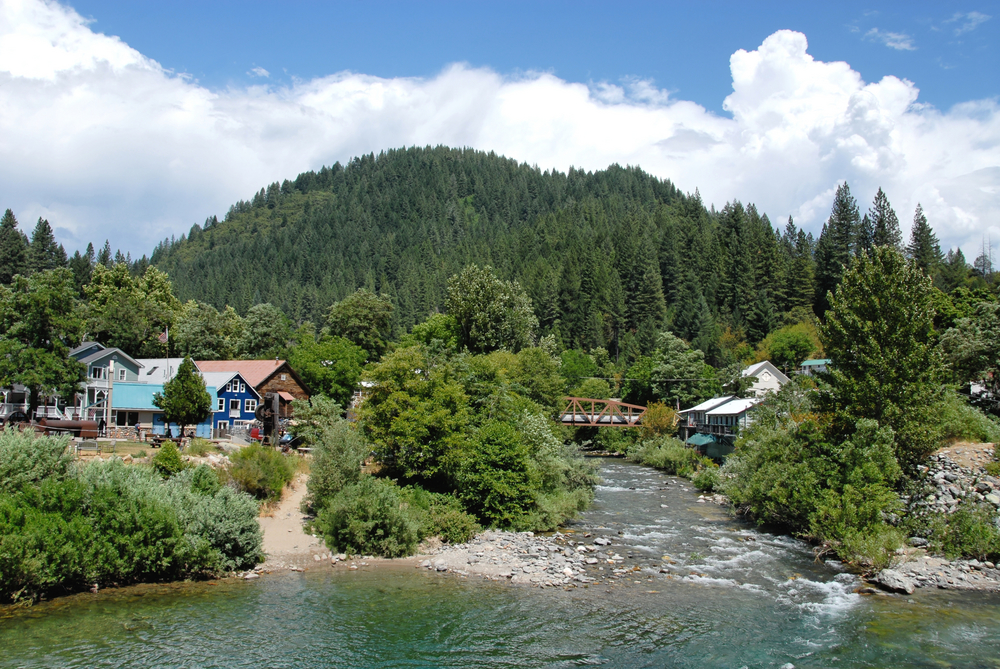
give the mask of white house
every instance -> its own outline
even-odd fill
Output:
[[[748,391],[757,397],[761,397],[770,392],[777,392],[783,385],[789,381],[788,377],[778,369],[769,361],[763,361],[747,367],[740,375],[744,378],[753,378],[754,380]]]

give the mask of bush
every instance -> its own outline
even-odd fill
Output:
[[[79,471],[77,477],[61,478],[54,476],[13,493],[0,493],[0,594],[16,599],[107,585],[177,578],[250,567],[261,559],[261,536],[255,500],[230,488],[213,486],[207,483],[214,474],[201,468],[185,471],[164,482],[153,467],[130,467],[118,460],[92,463]]]
[[[176,445],[171,441],[165,441],[157,454],[153,458],[151,463],[164,479],[169,478],[183,470],[186,464],[182,461],[180,453]]]
[[[417,545],[419,524],[403,503],[398,487],[386,480],[364,475],[357,483],[345,486],[320,510],[314,523],[314,528],[324,536],[327,546],[333,550],[349,554],[376,555],[395,557],[411,554]]]
[[[484,525],[504,529],[522,529],[526,527],[526,518],[534,504],[528,449],[511,425],[495,421],[490,421],[483,425],[468,446],[457,475],[457,493],[468,511],[474,514]]]
[[[414,518],[419,522],[418,541],[429,537],[438,536],[446,543],[464,543],[474,536],[482,529],[474,517],[465,512],[460,501],[453,495],[429,492],[417,486],[408,486],[400,490],[402,498],[412,512]]]
[[[937,518],[929,537],[934,547],[940,549],[950,560],[959,557],[975,558],[979,560],[1000,559],[1000,532],[997,527],[995,513],[990,505],[964,501],[952,515]]]
[[[302,438],[303,445],[314,449],[309,478],[307,505],[314,510],[321,508],[347,485],[357,483],[360,478],[362,464],[370,449],[356,430],[350,423],[340,417],[340,407],[333,401],[318,395],[307,402],[296,402],[295,407],[297,424],[293,429],[296,436]]]
[[[669,474],[688,477],[692,476],[698,469],[714,465],[711,460],[701,455],[696,451],[676,439],[668,437],[647,440],[634,444],[627,453],[627,458],[632,461],[659,469]]]
[[[990,442],[995,443],[1000,443],[1000,423],[971,405],[962,397],[956,393],[948,392],[935,412],[939,419],[944,439],[958,440],[982,443]]]
[[[294,468],[286,456],[275,450],[258,444],[252,444],[241,449],[230,456],[231,465],[225,470],[228,480],[240,490],[262,501],[274,501],[280,498],[283,489],[291,480],[294,473]]]
[[[203,457],[210,453],[219,452],[218,447],[211,441],[201,438],[194,438],[186,449],[189,455]]]
[[[27,486],[36,484],[46,479],[64,479],[70,474],[73,457],[68,451],[69,437],[38,436],[33,430],[23,431],[8,428],[0,431],[0,492],[14,492]]]
[[[712,466],[706,466],[695,473],[691,479],[695,487],[705,492],[713,492],[718,488],[721,482],[718,467]]]

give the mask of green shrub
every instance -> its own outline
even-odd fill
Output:
[[[700,468],[715,465],[710,460],[676,439],[669,437],[659,437],[634,444],[628,451],[627,458],[632,461],[659,469],[669,474],[688,477],[692,475]]]
[[[994,477],[1000,477],[1000,462],[994,461],[986,464],[984,468],[987,474]]]
[[[490,420],[480,428],[475,437],[468,445],[457,475],[457,493],[467,510],[472,513],[486,526],[504,529],[524,529],[527,524],[527,517],[535,502],[531,477],[528,448],[510,424]]]
[[[157,454],[152,459],[151,463],[164,479],[169,478],[183,470],[185,466],[177,447],[172,441],[165,441]]]
[[[854,564],[874,573],[893,566],[899,559],[895,551],[903,545],[904,536],[897,528],[881,523],[862,530],[852,529],[843,535],[837,550],[838,555],[842,560]]]
[[[59,479],[66,478],[70,473],[73,457],[68,451],[69,437],[41,436],[30,430],[24,432],[14,429],[0,430],[0,492],[13,492],[46,479],[54,478]]]
[[[597,428],[591,443],[594,450],[622,455],[626,454],[629,448],[635,444],[639,434],[638,430],[633,428],[605,427]],[[592,430],[595,428],[586,428]]]
[[[398,487],[386,480],[364,475],[358,482],[344,487],[320,510],[314,523],[314,528],[324,536],[327,546],[333,550],[349,554],[376,555],[395,557],[411,554],[417,545],[419,524],[402,500]]]
[[[340,406],[325,397],[312,397],[309,403],[301,402],[296,403],[296,419],[295,434],[303,439],[303,445],[312,448],[313,458],[310,466],[307,505],[314,510],[321,508],[345,486],[355,483],[360,479],[362,463],[371,450],[356,429],[346,420],[340,417]]]
[[[939,549],[951,560],[960,557],[975,558],[980,560],[1000,559],[1000,532],[996,526],[995,513],[991,505],[969,501],[963,501],[955,512],[947,516],[939,516],[933,520],[930,536],[932,547]]]
[[[695,487],[705,492],[713,492],[719,487],[721,480],[718,467],[712,466],[713,467],[706,466],[695,473],[691,479]]]
[[[164,482],[153,467],[130,467],[118,460],[90,463],[73,478],[52,477],[13,493],[0,493],[0,595],[17,599],[105,585],[177,578],[250,567],[261,559],[261,536],[255,500],[224,486],[210,494],[205,490],[208,474],[198,469],[184,471]],[[193,489],[197,480],[202,489]]]
[[[226,470],[227,479],[240,490],[262,501],[273,501],[279,499],[283,489],[291,480],[295,469],[286,456],[275,450],[258,444],[252,444],[241,449],[230,456],[231,465]]]
[[[219,452],[219,448],[211,441],[201,438],[196,438],[191,441],[186,450],[189,455],[203,457],[210,453]]]
[[[416,486],[408,486],[400,489],[402,498],[419,524],[418,533],[418,541],[429,537],[438,536],[446,543],[464,543],[474,536],[482,529],[474,517],[465,512],[459,499],[452,494],[433,493]]]
[[[936,411],[945,440],[958,440],[982,443],[1000,443],[1000,424],[994,419],[969,404],[964,398],[953,392],[948,392]]]

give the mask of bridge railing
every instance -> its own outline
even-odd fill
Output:
[[[627,404],[619,401],[572,397],[565,397],[566,406],[560,414],[560,422],[569,425],[606,427],[604,426],[625,427],[631,427],[639,424],[646,411],[646,407],[638,405]]]

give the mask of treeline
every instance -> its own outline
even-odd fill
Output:
[[[881,190],[864,216],[846,184],[837,191],[830,218],[817,240],[789,220],[779,228],[751,204],[731,202],[719,211],[705,208],[697,192],[688,195],[637,168],[612,167],[602,171],[545,172],[490,153],[440,147],[402,149],[362,157],[263,188],[250,200],[234,204],[222,222],[212,217],[185,236],[160,243],[152,255],[152,263],[170,275],[178,296],[245,313],[256,303],[273,303],[294,323],[323,323],[327,308],[361,288],[388,297],[394,306],[390,332],[397,337],[431,313],[443,311],[447,279],[471,263],[492,266],[502,278],[519,281],[531,298],[540,336],[552,334],[563,348],[606,349],[615,360],[651,353],[663,328],[694,344],[718,367],[744,357],[773,330],[823,313],[827,291],[836,286],[850,258],[877,245],[891,244],[915,259],[943,293],[961,289],[986,294],[995,288],[987,251],[970,267],[959,249],[944,255],[921,209],[915,212],[912,239],[904,246],[897,217]]]

